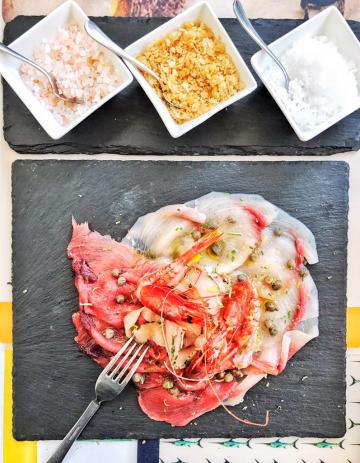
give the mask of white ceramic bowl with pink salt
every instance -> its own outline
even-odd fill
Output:
[[[9,45],[14,50],[38,63],[55,77],[60,88],[66,96],[73,97],[82,100],[81,104],[66,102],[55,97],[51,90],[45,77],[33,68],[10,56],[1,53],[0,62],[0,73],[20,98],[50,137],[54,139],[59,139],[71,130],[106,102],[123,90],[132,82],[133,76],[125,65],[119,58],[91,39],[84,30],[84,26],[87,16],[75,2],[69,0],[63,4]]]
[[[290,82],[289,93],[285,89],[283,76],[271,58],[263,51],[258,52],[251,58],[251,63],[256,72],[280,108],[300,140],[309,141],[353,112],[360,109],[360,43],[345,20],[336,7],[332,6],[294,29],[269,45],[271,49],[279,58],[290,76]]]

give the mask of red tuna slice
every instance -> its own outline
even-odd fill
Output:
[[[113,355],[117,353],[121,347],[125,344],[128,339],[125,334],[123,329],[113,329],[113,336],[109,340],[104,334],[107,325],[88,314],[82,313],[76,313],[73,317],[73,322],[78,332],[81,328],[81,334],[88,339],[92,349],[97,352],[103,352],[106,360],[102,359],[101,365],[105,366]],[[164,373],[168,374],[168,370],[164,366],[158,365],[157,359],[152,358],[149,351],[144,360],[139,366],[137,371],[143,373]],[[96,355],[92,355],[92,351],[87,348],[83,348],[83,344],[78,336],[75,340],[84,352],[96,361]]]
[[[230,383],[212,383],[212,386],[207,386],[204,390],[194,392],[182,393],[177,396],[173,395],[167,390],[162,387],[158,387],[140,390],[139,395],[139,404],[143,411],[152,419],[159,421],[164,421],[172,425],[179,426],[184,426],[194,419],[209,411],[213,410],[220,405],[219,400],[223,401],[228,397],[237,386],[237,382],[234,381]],[[213,387],[219,397],[218,400],[212,388]]]
[[[79,225],[73,220],[73,235],[68,247],[68,257],[73,260],[72,267],[76,274],[75,283],[79,293],[79,307],[81,311],[92,315],[114,327],[123,327],[123,317],[130,311],[141,307],[135,295],[136,286],[134,285],[141,276],[148,272],[157,269],[160,265],[141,257],[133,250],[126,245],[113,240],[110,236],[103,236],[96,232],[90,231],[87,223]],[[119,285],[117,277],[112,274],[114,269],[118,269],[122,275],[126,275],[124,284]],[[122,295],[125,301],[118,304],[116,297]]]
[[[98,232],[94,232],[89,229],[88,223],[78,224],[73,220],[73,233],[72,238],[68,246],[68,257],[72,259],[75,264],[79,261],[84,261],[89,265],[91,269],[97,276],[104,270],[110,270],[121,265],[126,268],[134,267],[137,259],[136,254],[128,247],[123,244],[117,242],[109,236],[101,236]]]
[[[81,320],[81,315],[78,311],[72,315],[72,320],[78,335],[74,338],[80,349],[102,367],[105,367],[109,361],[112,355],[110,352],[106,351],[100,346],[90,337]]]
[[[147,373],[149,374],[144,374],[144,381],[141,385],[141,383],[136,383],[136,387],[141,390],[144,389],[149,389],[156,388],[162,386],[163,383],[166,376],[165,374],[157,373]]]
[[[98,277],[104,272],[109,271],[111,272],[114,268],[118,268],[122,272],[129,272],[129,274],[138,279],[146,273],[156,270],[159,266],[158,264],[139,256],[133,249],[124,243],[120,243],[113,239],[108,235],[102,235],[95,231],[89,229],[88,223],[78,224],[73,220],[73,234],[67,250],[69,258],[73,259],[73,265],[75,271],[77,271],[78,262],[85,261],[93,273]],[[129,281],[136,284],[137,280],[132,282],[130,277]],[[85,279],[87,275],[83,275]]]

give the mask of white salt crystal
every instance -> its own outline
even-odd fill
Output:
[[[339,51],[335,43],[324,36],[317,36],[313,37],[306,37],[298,41],[282,54],[280,58],[290,77],[289,93],[284,87],[284,78],[276,64],[272,62],[266,70],[273,87],[297,124],[304,132],[318,125],[323,123],[341,111],[350,107],[359,96],[359,85],[356,74],[360,70],[357,70],[354,63],[346,59]]]

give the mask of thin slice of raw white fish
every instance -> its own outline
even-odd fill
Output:
[[[213,214],[216,210],[226,208],[233,204],[236,208],[239,204],[244,207],[249,207],[260,213],[264,218],[267,224],[271,223],[277,215],[279,209],[261,196],[256,194],[232,194],[221,192],[212,192],[196,199],[185,203],[187,206],[195,208],[207,214]]]
[[[224,234],[221,245],[216,249],[203,252],[192,264],[176,288],[187,292],[188,298],[207,300],[210,313],[217,314],[221,306],[221,297],[228,292],[232,282],[236,281],[240,274],[248,276],[255,285],[261,300],[261,318],[258,345],[253,355],[239,356],[239,367],[248,368],[249,373],[226,403],[232,405],[241,401],[247,390],[263,378],[265,374],[256,374],[261,370],[276,375],[284,369],[289,358],[309,341],[318,335],[318,296],[315,284],[308,270],[304,276],[303,256],[310,265],[318,261],[314,235],[306,226],[282,210],[257,195],[230,194],[213,192],[183,205],[168,206],[138,219],[123,241],[157,260],[168,260],[178,256],[195,243],[203,229],[220,227]],[[277,310],[269,311],[265,305],[271,301]],[[276,289],[272,282],[280,283],[281,287]],[[302,309],[299,313],[299,301]]]
[[[191,233],[196,229],[196,225],[204,223],[206,219],[205,215],[196,209],[188,207],[182,204],[178,204],[163,207],[156,211],[143,216],[138,219],[128,232],[123,242],[138,250],[149,254],[150,257],[157,258],[173,258],[192,246],[194,242]]]
[[[224,274],[229,273],[243,264],[256,247],[260,239],[263,227],[269,225],[277,216],[277,208],[259,195],[231,194],[212,192],[200,198],[185,204],[194,208],[201,213],[205,214],[206,220],[205,225],[211,228],[220,227],[224,234],[223,239],[214,245],[211,252],[204,253],[200,261],[201,265],[206,268],[208,272],[216,271],[217,273]]]
[[[271,374],[278,374],[285,368],[288,360],[309,341],[318,336],[318,317],[319,313],[317,288],[309,272],[303,279],[299,273],[299,269],[289,269],[289,261],[291,268],[296,259],[297,251],[294,233],[284,233],[279,237],[273,232],[279,229],[272,226],[263,231],[258,257],[255,261],[250,259],[233,274],[245,274],[249,276],[257,288],[262,300],[261,335],[259,349],[253,358],[249,359],[249,364],[266,371]],[[299,307],[300,299],[303,307],[301,315],[296,326],[292,328],[292,321]],[[235,405],[243,400],[243,394],[241,390],[238,396],[234,395],[226,404]],[[266,311],[266,302],[271,302],[278,309],[272,312]],[[281,283],[281,288],[276,290],[267,282],[276,281]],[[273,336],[269,335],[269,327],[278,333]],[[247,378],[255,379],[259,375],[249,374]],[[285,224],[289,223],[288,216],[284,213],[286,220]],[[283,222],[277,222],[276,227],[283,224]],[[312,251],[312,255],[316,255],[316,250]],[[302,231],[303,226],[297,229]],[[241,355],[241,360],[245,359]]]
[[[239,271],[248,275],[257,288],[259,295],[262,299],[263,307],[261,320],[263,329],[262,344],[256,360],[267,363],[275,369],[281,365],[283,370],[287,360],[284,356],[289,337],[296,341],[297,350],[314,337],[318,336],[318,296],[316,287],[309,272],[305,270],[305,275],[301,276],[301,271],[304,271],[303,267],[293,268],[297,258],[297,249],[296,242],[297,236],[292,233],[284,233],[278,236],[272,226],[263,231],[261,243],[259,247],[258,257],[254,260],[249,259]],[[294,318],[300,309],[301,304],[301,315],[296,326],[292,327]],[[270,302],[277,310],[269,311],[266,306]],[[289,346],[292,354],[296,346]],[[268,332],[277,333],[271,337]],[[276,225],[283,225],[277,221]]]
[[[232,271],[244,262],[256,246],[260,238],[263,225],[268,225],[275,219],[278,209],[259,195],[231,194],[212,192],[198,199],[189,202],[184,205],[172,205],[161,208],[157,211],[139,218],[130,230],[123,241],[133,247],[148,254],[154,258],[172,258],[176,257],[191,247],[200,235],[201,225],[212,228],[220,226],[224,234],[224,239],[220,240],[214,248],[215,252],[210,251],[202,254],[201,266],[206,268],[208,272],[227,273]]]
[[[316,246],[315,238],[313,234],[307,226],[281,209],[278,209],[278,214],[276,220],[272,223],[271,227],[275,230],[279,230],[284,233],[292,237],[298,241],[302,248],[303,253],[306,260],[309,264],[314,264],[318,262],[318,256]]]

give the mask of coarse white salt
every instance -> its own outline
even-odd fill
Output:
[[[267,67],[266,72],[275,91],[289,111],[292,117],[301,130],[307,131],[323,123],[340,112],[350,107],[359,96],[359,85],[357,73],[360,73],[353,62],[346,59],[339,51],[335,43],[325,36],[316,36],[312,37],[305,37],[297,41],[279,57],[288,72],[290,79],[289,92],[285,89],[283,75],[277,65],[273,62]]]
[[[121,82],[121,75],[100,46],[83,31],[78,24],[70,23],[59,29],[52,37],[42,39],[38,46],[33,50],[33,60],[43,67],[55,77],[60,88],[68,98],[81,98],[84,103],[78,104],[63,101],[55,96],[46,77],[31,66],[24,64],[20,67],[20,74],[25,83],[30,89],[43,103],[48,110],[52,112],[56,120],[62,125],[67,125],[85,112],[92,106],[97,103],[114,90]]]

